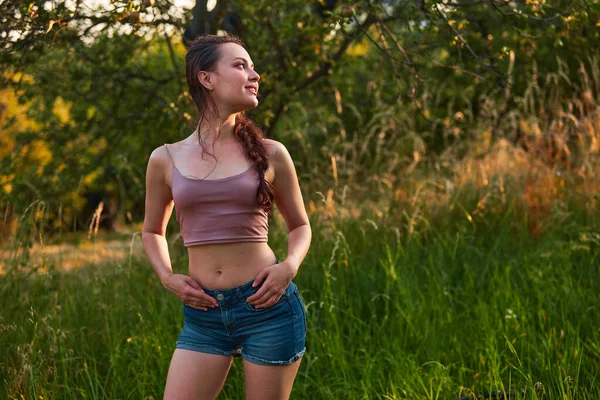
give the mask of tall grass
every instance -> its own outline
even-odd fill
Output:
[[[479,233],[465,222],[453,233],[436,231],[431,235],[402,235],[397,227],[388,225],[386,219],[375,216],[366,220],[335,218],[335,228],[324,227],[314,220],[314,244],[295,281],[306,304],[309,328],[306,354],[294,387],[293,398],[305,399],[446,399],[499,390],[530,399],[596,399],[600,393],[597,380],[600,369],[600,312],[597,306],[600,300],[600,235],[585,227],[531,241],[526,229],[517,237],[505,231]],[[164,289],[145,260],[133,258],[130,262],[106,262],[67,272],[55,269],[26,278],[16,270],[1,277],[0,285],[3,303],[0,326],[2,398],[99,398],[161,398],[168,366],[183,319],[181,302]],[[244,391],[242,364],[236,360],[220,398],[242,399]],[[285,233],[274,228],[270,242],[281,259],[285,254]],[[175,270],[185,274],[185,258],[174,265]]]
[[[600,185],[600,58],[592,55],[578,70],[578,80],[569,79],[566,64],[559,60],[558,72],[539,77],[535,70],[524,94],[511,94],[510,87],[482,95],[478,116],[469,108],[439,104],[440,94],[426,90],[419,100],[420,110],[409,104],[383,104],[380,82],[368,83],[374,103],[371,118],[366,119],[356,105],[339,100],[338,110],[344,110],[344,117],[329,110],[309,109],[296,104],[289,113],[290,118],[282,139],[294,152],[295,159],[304,172],[309,193],[320,193],[323,201],[312,198],[308,205],[311,211],[322,211],[324,215],[360,216],[363,210],[374,209],[378,215],[390,214],[404,220],[410,230],[423,229],[426,223],[454,225],[457,218],[465,218],[486,230],[488,217],[513,212],[508,224],[526,217],[530,233],[540,236],[547,229],[562,228],[564,222],[587,220],[594,225],[598,224]],[[419,131],[414,116],[424,109],[447,107],[446,118],[433,120],[427,132]],[[436,155],[427,145],[432,132],[442,130],[443,151]],[[344,119],[353,125],[344,126]],[[465,88],[466,94],[473,88]]]

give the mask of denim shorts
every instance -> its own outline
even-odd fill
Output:
[[[307,323],[305,307],[298,290],[292,280],[276,304],[266,308],[256,308],[245,299],[258,291],[264,282],[253,288],[254,279],[240,286],[222,290],[202,289],[219,303],[219,307],[208,307],[207,311],[194,308],[184,304],[184,321],[182,330],[176,343],[176,348],[185,349],[220,355],[230,355],[243,358],[250,362],[261,365],[286,365],[297,361],[305,352],[305,342],[307,331]]]

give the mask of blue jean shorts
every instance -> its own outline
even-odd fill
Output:
[[[232,355],[236,357],[242,357],[250,362],[261,365],[286,365],[297,361],[305,352],[305,342],[307,331],[307,323],[305,307],[298,290],[292,280],[277,303],[267,308],[256,308],[245,299],[258,291],[264,282],[253,288],[253,280],[240,286],[222,290],[202,289],[219,303],[219,307],[209,307],[207,311],[194,308],[184,304],[184,321],[182,330],[176,343],[176,348],[185,349],[220,355]]]

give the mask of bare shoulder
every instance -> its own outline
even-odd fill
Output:
[[[274,185],[278,182],[297,182],[297,174],[295,170],[295,166],[291,156],[288,150],[283,143],[269,139],[265,139],[265,142],[270,141],[266,145],[268,149],[270,162],[273,166],[274,174],[273,181]]]
[[[149,162],[151,161],[156,164],[161,164],[169,160],[169,156],[167,152],[168,151],[165,145],[164,144],[155,148],[151,153],[149,158]]]
[[[267,147],[267,152],[270,159],[276,162],[281,160],[282,157],[286,158],[289,157],[289,153],[286,148],[281,142],[271,139],[264,138],[264,142],[266,149]]]
[[[156,176],[160,177],[164,180],[166,168],[170,163],[170,158],[166,146],[160,145],[152,151],[148,160],[148,172],[150,172]]]
[[[164,236],[166,232],[167,224],[174,205],[171,188],[167,180],[167,166],[169,162],[169,157],[167,152],[167,148],[163,145],[154,149],[151,153],[147,163],[146,180],[146,189],[145,210],[144,223],[142,229],[145,232],[153,232]]]

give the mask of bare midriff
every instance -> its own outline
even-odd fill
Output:
[[[253,280],[261,270],[276,263],[276,256],[267,242],[240,242],[238,243],[208,244],[188,247],[189,261],[189,275],[203,288],[214,290],[221,290],[236,287]]]

